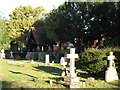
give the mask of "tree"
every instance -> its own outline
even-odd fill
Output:
[[[69,41],[73,41],[74,38],[79,38],[84,37],[86,31],[87,21],[89,19],[88,16],[88,11],[91,11],[89,10],[92,5],[92,3],[76,2],[66,2],[62,5],[58,7],[60,8],[56,9],[54,9],[46,19],[46,26],[48,30],[48,37],[54,40],[64,42]]]
[[[5,18],[0,17],[0,49],[8,49],[9,47],[9,45],[8,45],[10,41],[8,34],[7,27],[7,23],[6,25],[7,21],[8,20],[3,19]]]
[[[35,23],[34,22],[42,18],[45,13],[43,7],[32,8],[31,6],[22,6],[15,8],[15,10],[13,10],[12,14],[8,15],[10,16],[10,20],[8,24],[9,35],[11,39],[12,40],[17,42],[18,43],[23,44],[23,43],[25,40],[26,34],[31,26]]]
[[[119,18],[120,13],[119,12],[120,9],[118,8],[120,7],[119,2],[112,2],[114,3],[106,2],[108,3],[104,2],[65,2],[65,3],[52,11],[46,19],[46,26],[48,30],[48,37],[56,41],[66,42],[67,41],[73,41],[74,38],[78,38],[82,40],[82,42],[84,45],[88,45],[89,41],[92,45],[95,39],[101,40],[103,34],[106,34],[106,38],[113,38],[109,41],[115,41],[111,43],[115,44],[114,45],[118,43],[120,46],[119,38],[120,38],[118,34],[119,34],[119,30],[118,30],[120,25]]]
[[[118,24],[119,22],[120,24],[118,17],[119,14],[117,12],[118,8],[117,10],[118,6],[117,7],[118,3],[112,3],[108,2],[110,3],[106,2],[108,3],[103,2],[103,3],[96,4],[95,2],[94,8],[90,13],[90,15],[92,18],[89,22],[88,30],[90,34],[90,36],[93,36],[97,38],[98,39],[100,39],[102,34],[106,34],[106,38],[111,38],[111,40],[109,41],[114,41],[115,37],[116,39],[118,35],[118,31],[119,32],[117,28],[119,27]],[[112,45],[114,45],[118,43],[119,39],[116,40],[118,41],[112,42]],[[110,42],[108,43],[110,44]]]

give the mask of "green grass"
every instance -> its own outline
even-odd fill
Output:
[[[63,76],[61,76],[62,70],[62,66],[60,64],[56,63],[44,64],[46,63],[41,62],[37,62],[33,64],[30,62],[23,60],[20,62],[27,62],[22,65],[19,64],[11,65],[7,62],[9,62],[12,60],[7,60],[3,59],[5,60],[0,60],[0,64],[2,64],[2,67],[0,67],[1,72],[2,71],[1,75],[2,79],[2,87],[5,88],[67,88],[65,84],[63,84]],[[120,81],[110,82],[112,83],[106,83],[105,81],[101,80],[95,80],[95,82],[91,84],[85,86],[80,88],[83,88],[112,88],[116,88],[120,87]],[[77,70],[78,74],[78,75],[80,78],[80,80],[84,81],[90,76],[86,74],[88,73],[80,70]],[[53,85],[49,84],[49,80],[53,80],[54,83],[52,84]],[[19,61],[15,61],[13,62],[17,62]],[[67,68],[68,70],[70,69],[68,68]]]

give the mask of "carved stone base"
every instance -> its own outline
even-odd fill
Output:
[[[73,77],[72,79],[71,77],[70,88],[80,88],[80,82],[78,77]]]
[[[69,84],[70,86],[70,88],[80,88],[80,82],[78,77],[72,77],[69,75],[64,78],[64,82]]]
[[[116,67],[108,67],[108,68],[105,73],[105,80],[108,82],[115,81],[113,80],[118,80],[119,79],[117,73],[116,69],[114,68]]]

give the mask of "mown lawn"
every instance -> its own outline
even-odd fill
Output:
[[[2,67],[0,67],[0,69],[2,72],[1,71],[0,75],[2,78],[2,87],[5,88],[68,88],[68,85],[63,82],[63,76],[61,76],[62,70],[62,66],[58,63],[54,63],[46,64],[42,62],[31,63],[30,61],[26,60],[12,61],[14,60],[7,60],[3,59],[5,60],[0,60],[0,66],[2,65]],[[116,81],[108,83],[107,83],[103,80],[95,80],[95,82],[91,84],[85,84],[87,85],[83,87],[83,86],[80,88],[117,88],[119,87],[120,89],[120,80]],[[89,76],[86,72],[79,70],[77,70],[80,80],[85,81]],[[26,62],[22,64],[17,64],[16,62]],[[11,61],[16,63],[14,65],[10,63]],[[52,80],[53,82],[53,84],[50,84],[49,81]],[[69,69],[68,67],[67,69]]]

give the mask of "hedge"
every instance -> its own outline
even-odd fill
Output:
[[[115,57],[115,62],[116,68],[118,72],[119,78],[120,76],[120,48],[109,48],[101,49],[92,48],[85,50],[85,51],[79,54],[79,58],[76,64],[76,67],[80,69],[88,72],[88,74],[91,74],[89,75],[99,77],[103,77],[105,76],[105,72],[107,68],[109,63],[108,63],[109,61],[107,60],[107,56],[110,54],[108,53],[112,51],[116,58]]]

